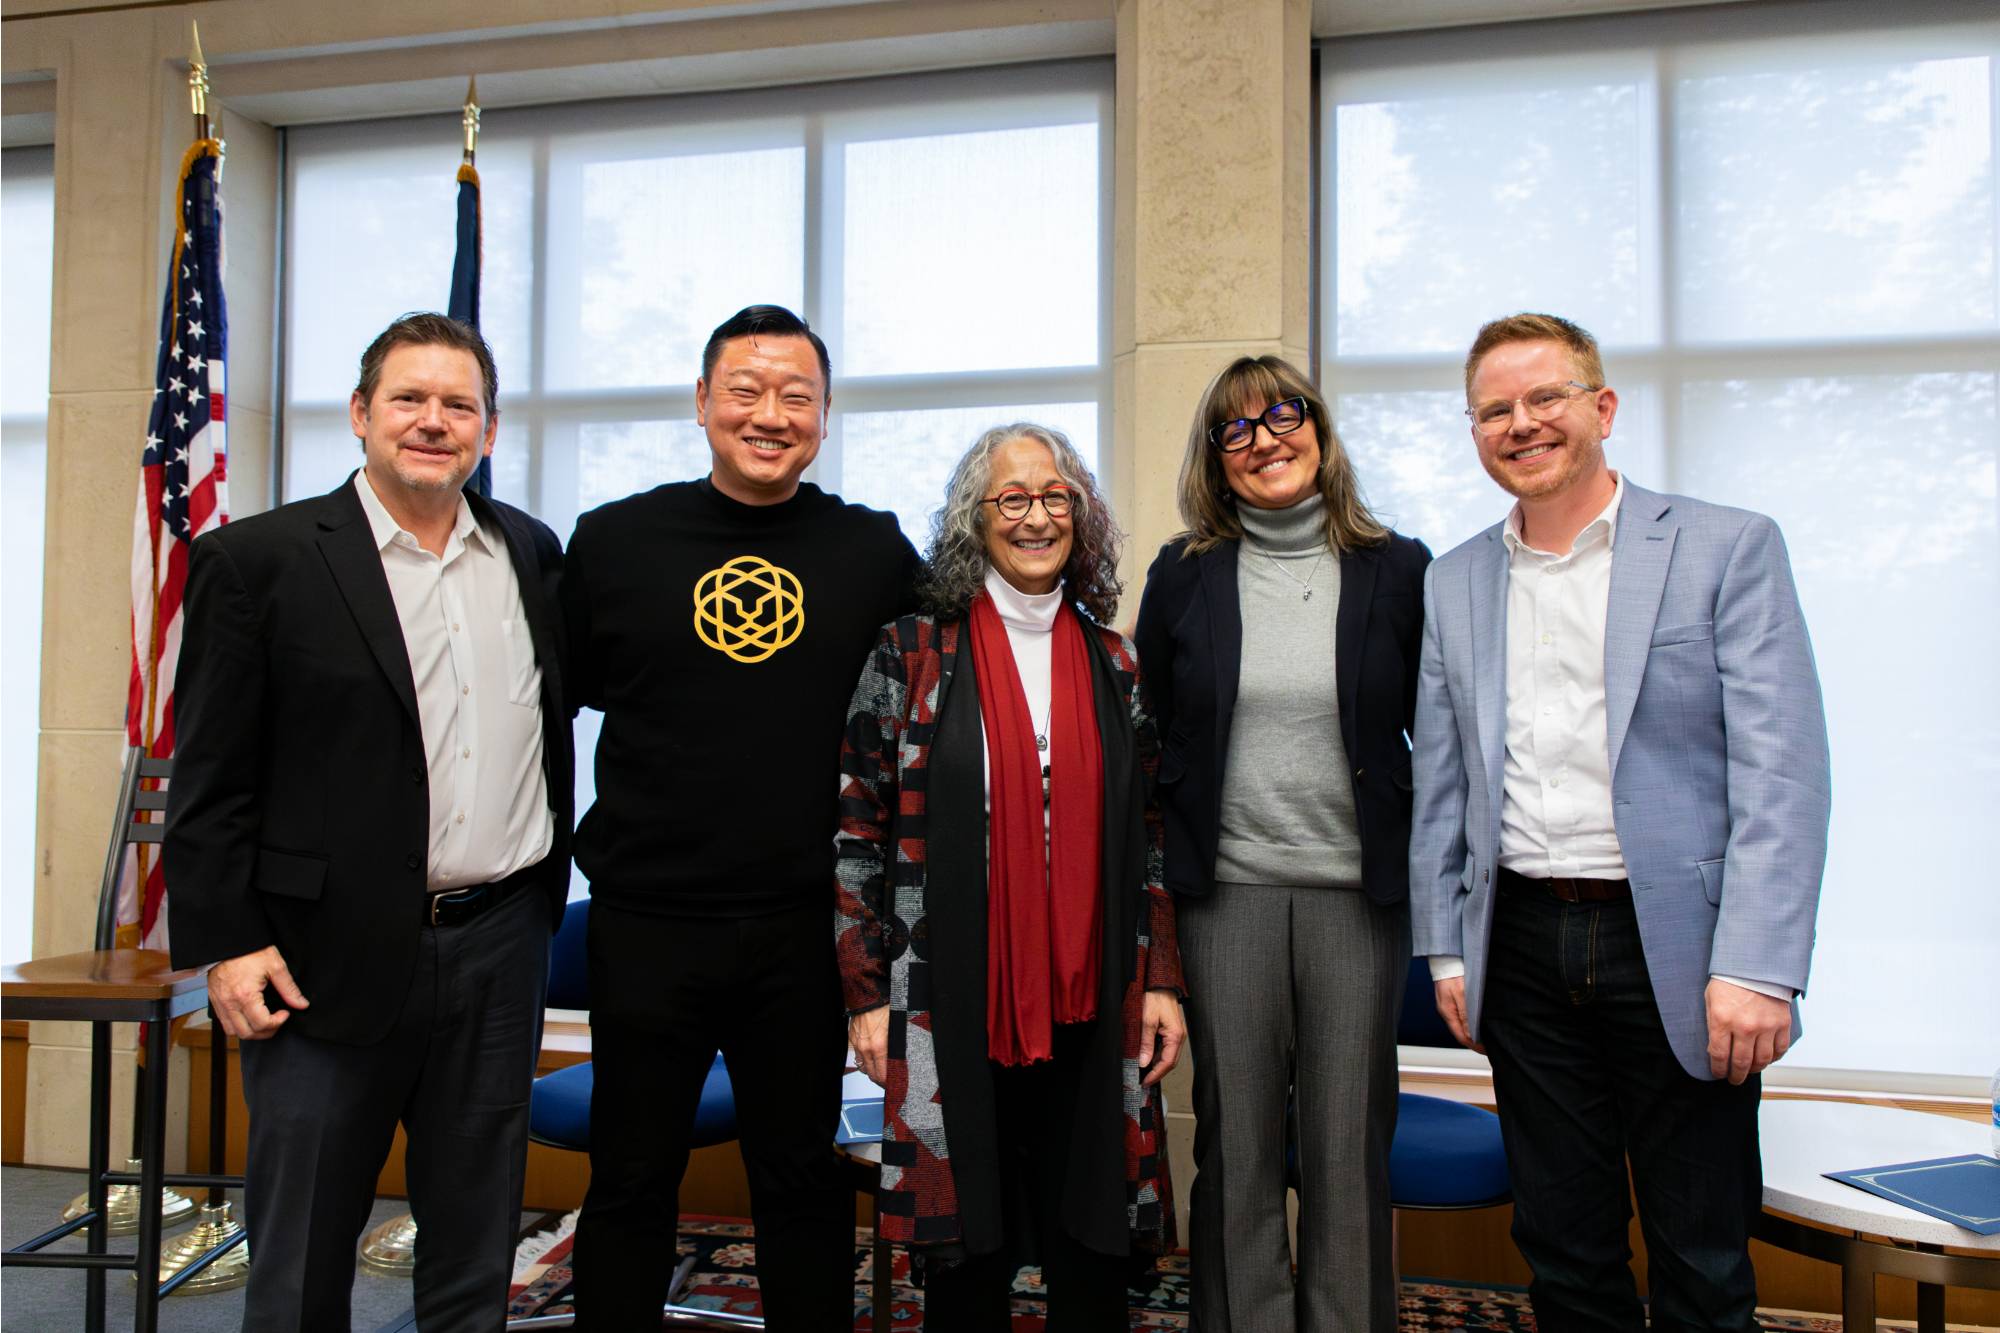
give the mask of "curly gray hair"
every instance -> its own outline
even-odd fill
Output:
[[[990,507],[981,503],[991,482],[992,460],[1001,446],[1020,438],[1048,447],[1058,474],[1077,494],[1071,513],[1072,546],[1061,574],[1067,598],[1098,624],[1111,625],[1123,587],[1117,573],[1121,535],[1094,476],[1063,432],[1029,422],[1015,422],[985,431],[956,464],[947,485],[945,504],[932,518],[932,536],[919,589],[923,610],[944,620],[963,617],[983,584],[988,564],[985,527]]]

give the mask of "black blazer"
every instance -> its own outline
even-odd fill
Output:
[[[1225,764],[1241,663],[1242,628],[1237,576],[1239,542],[1228,542],[1196,556],[1184,556],[1185,537],[1164,546],[1148,572],[1137,623],[1136,644],[1164,744],[1157,778],[1165,830],[1165,878],[1169,889],[1196,897],[1213,890]],[[1334,641],[1342,743],[1352,770],[1363,863],[1363,888],[1374,901],[1392,903],[1406,899],[1412,802],[1410,732],[1413,724],[1423,621],[1422,580],[1431,553],[1417,540],[1392,533],[1388,545],[1344,553]],[[1328,762],[1340,762],[1341,750],[1328,746]]]
[[[384,1037],[407,990],[420,945],[430,824],[428,774],[408,653],[373,535],[351,478],[333,492],[226,525],[193,543],[184,609],[185,625],[175,684],[176,757],[163,854],[173,964],[197,967],[276,945],[310,1005],[294,1013],[286,1028],[330,1040],[366,1045]],[[554,822],[554,844],[540,871],[553,931],[567,893],[573,798],[573,751],[558,651],[563,640],[556,597],[562,551],[550,529],[515,508],[468,494],[476,519],[497,523],[512,558],[542,679],[544,765]]]

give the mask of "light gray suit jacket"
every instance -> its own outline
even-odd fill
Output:
[[[1642,489],[1627,482],[1616,528],[1605,638],[1606,717],[1614,818],[1655,997],[1673,1051],[1690,1075],[1710,1079],[1704,989],[1713,973],[1806,988],[1831,805],[1829,759],[1820,687],[1782,536],[1766,516]],[[1470,1029],[1478,1029],[1496,895],[1506,723],[1506,621],[1509,556],[1497,524],[1433,562],[1425,579],[1425,623],[1414,741],[1415,814],[1411,847],[1411,894],[1415,954],[1463,956]],[[1793,1037],[1801,1030],[1794,1001]]]

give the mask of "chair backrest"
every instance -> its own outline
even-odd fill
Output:
[[[587,950],[587,930],[590,899],[584,898],[567,903],[562,923],[552,942],[547,1004],[551,1008],[585,1010],[590,1008]]]
[[[1406,986],[1398,1029],[1398,1045],[1458,1048],[1458,1043],[1436,1008],[1434,984],[1431,979],[1427,958],[1419,956],[1412,959],[1406,978]]]
[[[173,759],[147,756],[140,747],[129,747],[120,781],[119,795],[100,888],[94,948],[105,951],[115,946],[119,889],[124,876],[127,850],[132,844],[146,844],[157,848],[164,838],[168,782],[171,778]]]

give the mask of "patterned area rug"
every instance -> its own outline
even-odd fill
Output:
[[[686,1308],[746,1314],[761,1314],[752,1227],[744,1220],[688,1215],[681,1220],[678,1252],[696,1256],[691,1283],[681,1302]],[[1403,1330],[1533,1330],[1535,1325],[1525,1291],[1517,1288],[1478,1287],[1419,1280],[1402,1283],[1400,1325]],[[554,1231],[523,1243],[509,1317],[570,1312],[571,1215]],[[1159,1259],[1148,1284],[1131,1289],[1131,1330],[1183,1330],[1189,1326],[1187,1256],[1178,1253]],[[899,1250],[893,1259],[891,1327],[901,1333],[923,1329],[922,1292],[911,1284],[907,1255]],[[1041,1333],[1046,1313],[1038,1270],[1027,1268],[1018,1275],[1013,1294],[1013,1333]],[[873,1330],[872,1255],[869,1232],[857,1228],[855,1246],[856,1333]],[[1771,1333],[1811,1330],[1838,1333],[1842,1321],[1828,1316],[1769,1310],[1759,1312],[1760,1326]],[[1883,1323],[1881,1333],[1913,1333],[1913,1324]]]

